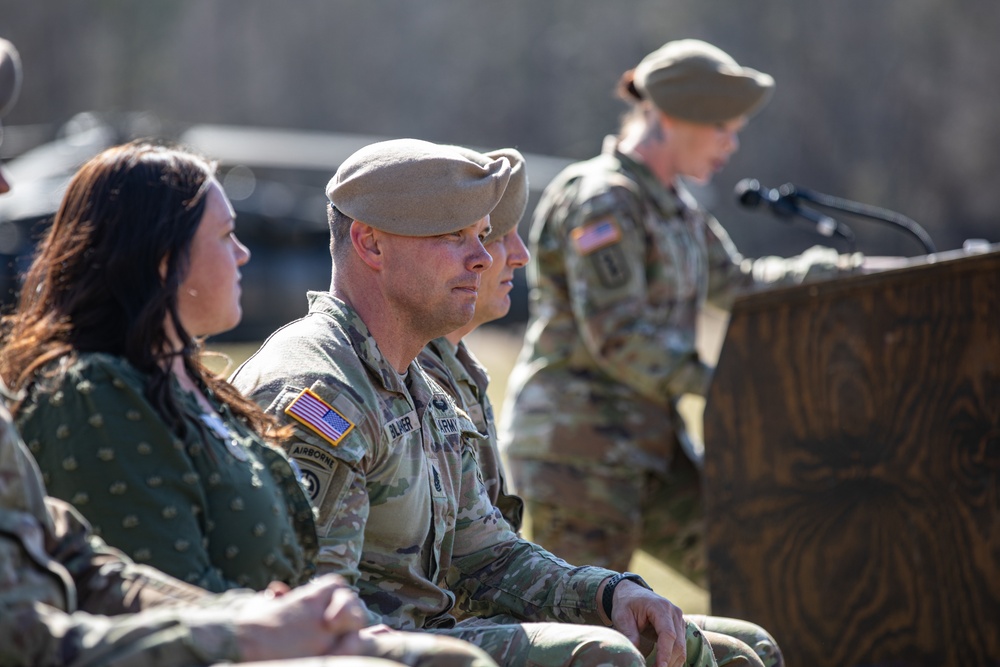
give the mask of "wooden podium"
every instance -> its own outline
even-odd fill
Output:
[[[749,295],[736,302],[705,409],[705,493],[712,615],[739,617],[759,623],[775,635],[790,667],[827,667],[927,665],[961,667],[1000,665],[1000,251],[973,256],[958,252],[921,259],[904,268]]]

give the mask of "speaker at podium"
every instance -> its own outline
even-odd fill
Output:
[[[961,251],[929,255],[883,271],[747,295],[735,302],[704,412],[705,454],[704,483],[712,615],[740,617],[761,624],[775,635],[789,664],[825,667],[928,665],[943,666],[1000,665],[1000,251],[993,245],[983,252]]]

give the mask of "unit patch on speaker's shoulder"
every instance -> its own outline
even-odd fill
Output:
[[[616,289],[627,284],[630,277],[630,270],[621,245],[615,243],[595,252],[588,258],[596,273],[601,285],[609,289]]]

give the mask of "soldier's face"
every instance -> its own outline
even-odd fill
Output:
[[[189,334],[196,336],[206,336],[231,329],[239,323],[241,317],[239,268],[249,260],[249,250],[238,241],[234,233],[235,214],[219,183],[213,179],[207,193],[206,208],[191,245],[189,270],[178,290],[178,310],[182,324]]]
[[[666,147],[677,174],[685,176],[699,183],[706,183],[727,164],[729,159],[739,148],[739,133],[746,124],[746,119],[742,117],[721,123],[713,124],[694,123],[664,117],[668,137]]]
[[[516,228],[502,237],[494,240],[485,246],[493,261],[492,265],[482,274],[481,285],[476,303],[474,320],[475,326],[501,318],[507,314],[511,306],[510,295],[513,285],[513,277],[516,270],[525,266],[531,257]]]
[[[428,237],[409,237],[382,233],[381,248],[386,253],[383,265],[385,273],[386,294],[400,324],[427,341],[450,332],[468,323],[474,315],[483,272],[491,266],[492,260],[481,242],[489,233],[489,218],[487,217],[470,226],[450,234]]]

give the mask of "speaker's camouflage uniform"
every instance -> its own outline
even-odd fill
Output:
[[[615,137],[608,138],[601,156],[566,168],[547,188],[533,217],[527,278],[532,289],[531,312],[524,347],[510,379],[500,426],[500,448],[507,454],[514,490],[525,499],[535,541],[563,558],[624,570],[639,546],[703,583],[704,572],[699,475],[695,466],[676,449],[691,442],[674,404],[685,393],[704,395],[712,371],[696,352],[696,317],[706,301],[725,308],[737,292],[752,286],[830,276],[855,265],[859,258],[818,246],[793,259],[770,257],[753,261],[740,257],[723,228],[682,189],[667,189],[645,166],[617,151]]]

